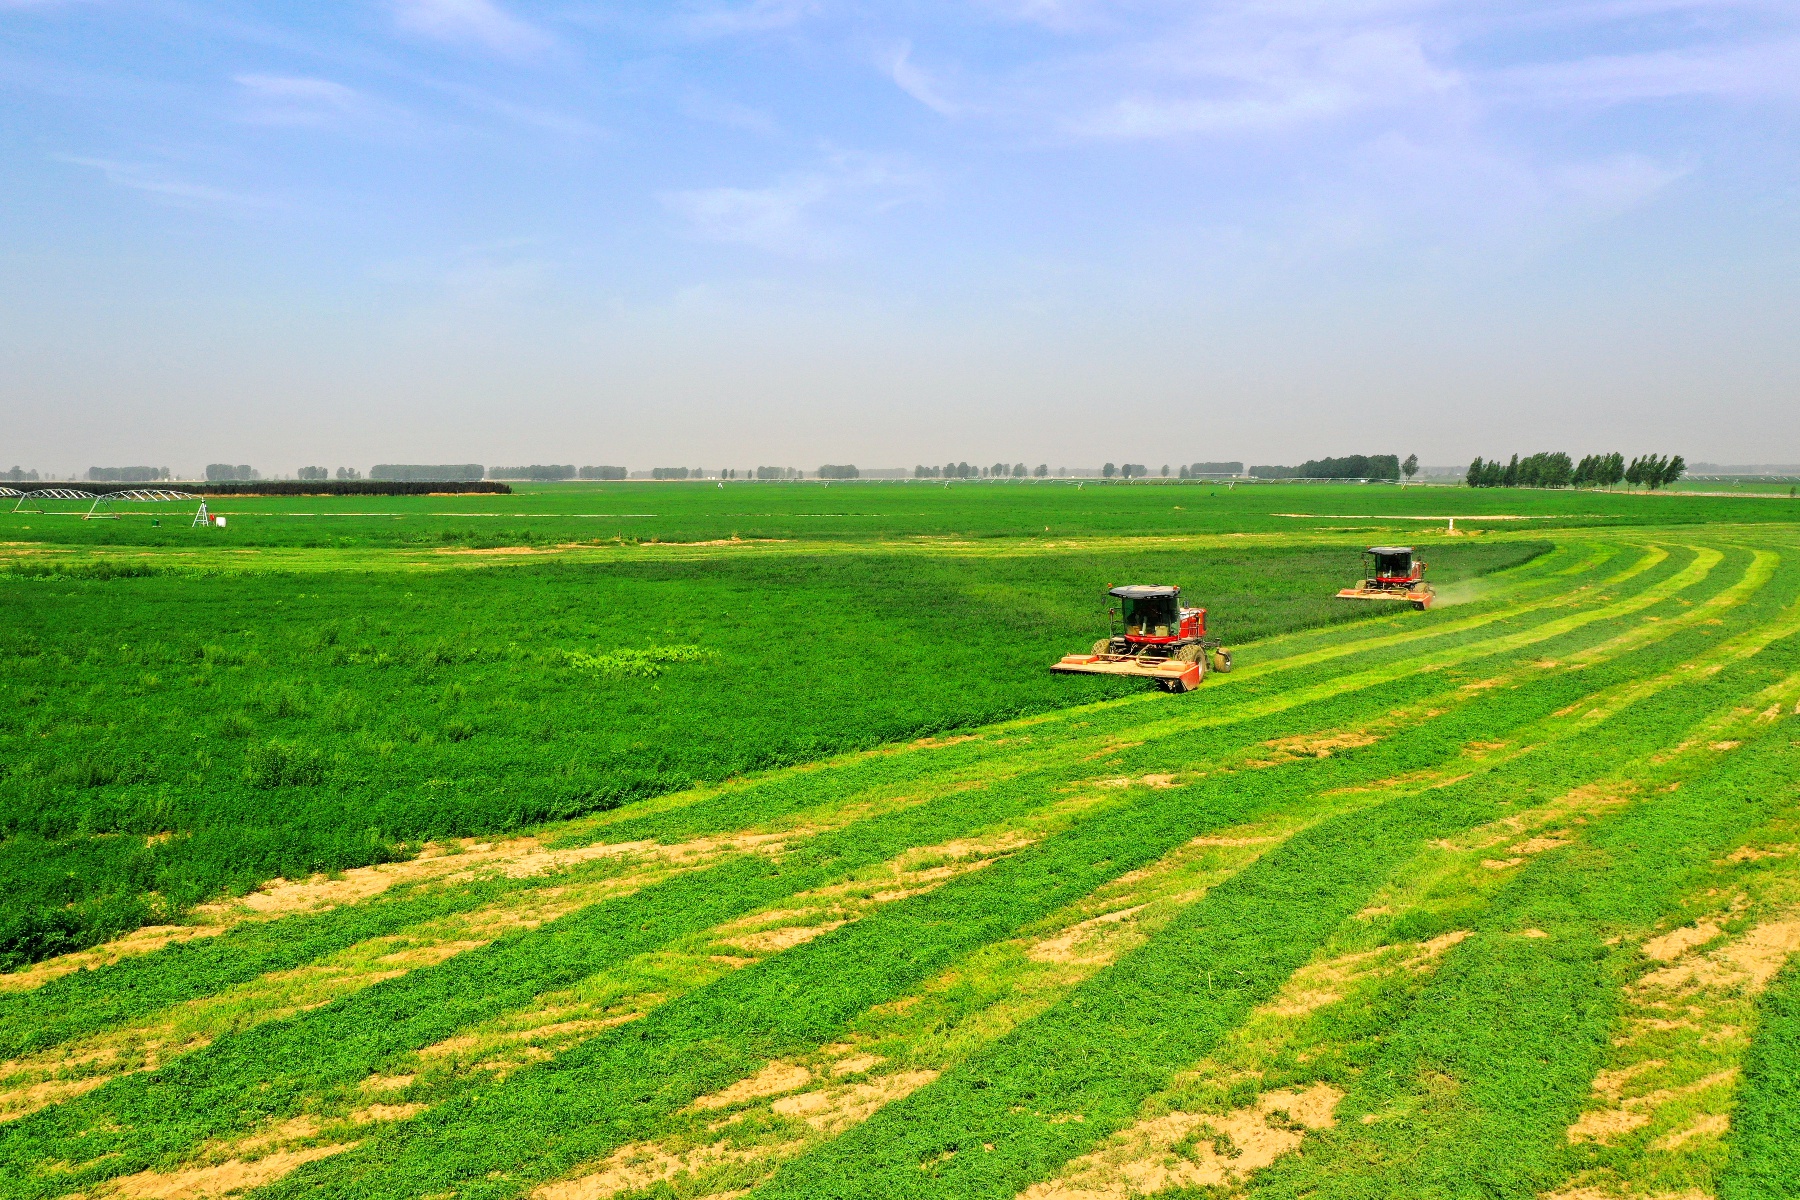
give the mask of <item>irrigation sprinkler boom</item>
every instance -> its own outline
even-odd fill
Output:
[[[1178,585],[1131,585],[1109,589],[1109,595],[1121,602],[1119,607],[1108,610],[1115,619],[1112,634],[1095,642],[1091,653],[1065,656],[1051,668],[1055,672],[1118,675],[1152,679],[1165,691],[1186,692],[1198,686],[1206,673],[1209,655],[1213,669],[1222,673],[1231,670],[1231,654],[1223,648],[1221,639],[1207,635],[1205,609],[1180,606]]]
[[[1414,559],[1414,548],[1409,546],[1373,546],[1363,551],[1364,577],[1356,585],[1339,591],[1338,598],[1364,600],[1410,602],[1415,609],[1423,610],[1429,607],[1435,597],[1434,587],[1424,581],[1425,562]]]
[[[120,515],[110,510],[113,503],[158,503],[187,501],[200,499],[195,495],[168,489],[125,489],[96,493],[80,489],[50,487],[22,491],[10,489],[0,490],[0,495],[18,496],[13,512],[33,512],[48,515],[42,504],[44,500],[89,502],[90,506],[85,513],[67,513],[58,515],[79,515],[84,519],[115,519]],[[37,507],[26,507],[28,501],[36,503]]]

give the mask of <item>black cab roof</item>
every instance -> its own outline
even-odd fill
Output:
[[[1111,588],[1108,594],[1124,599],[1142,599],[1179,596],[1180,588],[1176,586],[1128,585]]]

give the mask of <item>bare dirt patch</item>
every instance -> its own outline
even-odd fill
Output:
[[[349,870],[334,876],[319,875],[300,881],[273,879],[245,895],[197,906],[189,913],[189,924],[148,926],[105,945],[49,959],[24,970],[0,976],[0,993],[32,990],[73,971],[97,968],[195,938],[212,937],[248,921],[270,920],[297,913],[314,913],[370,900],[399,885],[436,881],[453,882],[491,872],[510,878],[526,878],[604,858],[659,860],[683,867],[728,850],[769,850],[808,831],[801,830],[775,835],[754,835],[728,839],[704,839],[668,846],[647,842],[600,844],[555,850],[546,849],[536,837],[432,844],[416,859]]]
[[[16,972],[0,975],[0,993],[33,990],[74,971],[99,968],[124,959],[154,952],[174,944],[196,938],[213,936],[224,931],[225,926],[198,924],[145,926],[109,943],[39,962]]]
[[[1640,992],[1655,990],[1670,992],[1741,987],[1752,995],[1760,993],[1793,953],[1800,950],[1800,919],[1789,919],[1760,924],[1722,947],[1702,955],[1686,957],[1667,967],[1641,977],[1633,987]]]
[[[1358,981],[1395,969],[1426,970],[1438,956],[1470,936],[1468,930],[1455,930],[1423,943],[1411,943],[1346,954],[1307,964],[1294,972],[1272,998],[1258,1009],[1256,1013],[1292,1017],[1302,1016],[1342,1000],[1345,992]]]
[[[305,1164],[353,1149],[356,1142],[287,1151],[279,1151],[249,1162],[234,1159],[218,1164],[165,1173],[144,1172],[114,1180],[106,1194],[136,1200],[169,1200],[223,1196],[243,1192],[275,1182]]]
[[[1669,962],[1679,958],[1693,948],[1711,941],[1720,935],[1721,929],[1709,921],[1702,921],[1696,925],[1683,927],[1643,943],[1642,950],[1645,955],[1656,961]]]
[[[292,970],[270,973],[217,993],[169,1007],[136,1022],[0,1064],[0,1120],[12,1119],[92,1090],[119,1075],[152,1070],[177,1057],[200,1050],[221,1035],[316,1008],[354,992],[481,947],[512,931],[534,928],[601,899],[634,889],[646,880],[630,873],[570,884],[519,890],[484,908],[439,919],[393,934],[369,939],[336,954]]]
[[[917,1090],[939,1077],[936,1070],[902,1072],[859,1084],[833,1085],[775,1100],[770,1111],[806,1123],[808,1134],[747,1143],[726,1139],[680,1148],[659,1143],[639,1142],[620,1148],[596,1170],[570,1180],[549,1184],[533,1193],[534,1200],[600,1200],[620,1194],[640,1192],[683,1176],[697,1176],[723,1167],[775,1162],[793,1157],[822,1136],[832,1136],[867,1119],[882,1106]],[[728,1101],[724,1098],[733,1088],[695,1102],[695,1108],[716,1109],[755,1099],[747,1094]],[[811,1079],[805,1069],[772,1063],[756,1079],[786,1080],[794,1070]]]
[[[1096,963],[1110,959],[1110,953],[1104,946],[1104,926],[1116,925],[1129,919],[1146,907],[1142,904],[1099,915],[1079,923],[1054,937],[1039,942],[1030,947],[1027,954],[1033,961],[1063,963]]]
[[[940,1073],[936,1070],[913,1070],[880,1077],[864,1083],[835,1086],[778,1099],[770,1108],[778,1114],[803,1120],[817,1132],[830,1137],[866,1120],[881,1107],[913,1092],[935,1080]]]
[[[1705,1114],[1689,1125],[1652,1142],[1652,1149],[1665,1152],[1675,1149],[1697,1138],[1722,1138],[1730,1126],[1729,1116],[1723,1113]]]
[[[771,1062],[755,1075],[740,1081],[716,1093],[701,1097],[693,1102],[692,1107],[701,1110],[712,1110],[736,1106],[751,1100],[771,1097],[803,1087],[812,1080],[812,1073],[804,1067],[780,1062]]]
[[[1113,1138],[1105,1148],[1073,1160],[1058,1180],[1033,1185],[1021,1193],[1019,1200],[1127,1200],[1177,1188],[1211,1188],[1238,1185],[1249,1172],[1266,1167],[1299,1148],[1307,1132],[1335,1126],[1334,1110],[1344,1093],[1322,1083],[1301,1092],[1270,1091],[1259,1096],[1254,1104],[1221,1115],[1176,1112],[1143,1120]]]
[[[1263,743],[1273,754],[1250,761],[1245,765],[1255,768],[1273,767],[1304,758],[1325,758],[1340,750],[1366,747],[1380,740],[1379,735],[1365,730],[1348,730],[1332,734],[1320,735],[1303,735],[1271,740]]]

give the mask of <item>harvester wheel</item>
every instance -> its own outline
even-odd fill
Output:
[[[1104,638],[1095,642],[1092,649],[1093,655],[1101,655],[1109,653],[1111,644],[1111,638]]]
[[[1203,647],[1197,644],[1190,644],[1179,648],[1172,657],[1179,661],[1191,663],[1201,661],[1205,652]]]
[[[1231,652],[1220,647],[1213,652],[1212,661],[1213,669],[1221,674],[1230,672],[1232,668],[1232,659]]]

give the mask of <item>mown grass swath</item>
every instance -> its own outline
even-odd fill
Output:
[[[155,1153],[239,1126],[219,1090],[235,1075],[254,1082],[251,1118],[280,1110],[280,1096],[325,1086],[338,1077],[352,1082],[378,1067],[385,1054],[428,1043],[499,1003],[516,1003],[567,978],[531,963],[565,965],[571,944],[586,944],[597,929],[642,922],[606,906],[472,956],[374,989],[332,1008],[219,1044],[148,1079],[122,1079],[88,1098],[19,1123],[15,1139],[0,1139],[28,1159],[55,1147],[56,1157],[106,1155],[104,1170],[112,1175],[153,1159]],[[1358,769],[1360,778],[1429,764],[1482,728],[1492,728],[1493,719],[1469,715],[1463,728],[1421,730],[1388,743]],[[1243,777],[1232,786],[1246,795],[1239,808],[1268,804],[1270,795],[1308,791],[1321,784],[1317,774],[1332,764],[1302,762],[1274,773],[1291,776],[1287,788],[1270,793],[1269,773]],[[672,883],[634,903],[657,903],[687,910],[695,894],[735,894],[745,886],[727,887],[715,874]],[[1282,713],[1232,733],[1230,741],[1245,745],[1303,727],[1292,714]],[[996,785],[992,791],[1021,797],[1013,802],[1040,802],[1047,780],[1041,775]],[[1377,697],[1349,697],[1326,705],[1317,718],[1330,722],[1333,707],[1352,715],[1378,699],[1382,711],[1398,697],[1392,690]],[[607,828],[611,838],[639,835],[683,812],[615,822]],[[1459,682],[1427,674],[1413,677],[1401,691],[1428,695]],[[288,1082],[274,1088],[250,1064],[288,1062]],[[95,1124],[134,1128],[128,1149],[92,1129]],[[846,845],[876,844],[854,826],[838,840]],[[1545,691],[1533,703],[1558,706],[1567,700],[1560,692]],[[187,1096],[207,1097],[205,1114],[188,1114]],[[1090,762],[1060,768],[1064,778],[1093,771]],[[602,962],[585,949],[577,961],[596,967]],[[315,1056],[319,1047],[330,1047],[331,1066]],[[1206,750],[1215,755],[1227,748],[1216,740]],[[1108,870],[1128,870],[1129,860],[1118,860]],[[956,798],[957,812],[970,808],[966,797]],[[898,917],[901,940],[911,926]],[[706,912],[723,916],[718,899]],[[501,1001],[483,998],[499,987]],[[1095,740],[1115,735],[1102,729]],[[699,827],[690,814],[687,828]],[[1154,844],[1140,852],[1155,855]]]
[[[795,1163],[771,1187],[769,1195],[817,1194],[817,1180],[831,1179],[831,1195],[1010,1195],[1131,1120],[1140,1102],[1179,1068],[1198,1059],[1290,974],[1336,924],[1363,905],[1378,883],[1427,840],[1503,815],[1674,741],[1691,697],[1669,695],[1629,713],[1631,733],[1607,738],[1605,749],[1569,744],[1542,752],[1477,781],[1401,798],[1302,833],[1205,897],[1151,943],[999,1046],[812,1157]],[[1394,931],[1409,941],[1454,928],[1458,913],[1436,914],[1443,927]],[[1209,983],[1198,994],[1188,983],[1195,963],[1208,963]],[[980,1154],[953,1153],[977,1145],[995,1147]],[[1450,1022],[1465,1038],[1473,1036],[1466,1022]]]
[[[0,994],[0,1097],[18,1117],[0,1123],[0,1197],[101,1196],[260,1183],[257,1196],[512,1197],[575,1178],[598,1197],[612,1155],[645,1147],[731,1144],[730,1169],[676,1175],[621,1200],[749,1188],[755,1196],[997,1197],[1082,1182],[1165,1112],[1196,1114],[1199,1134],[1156,1152],[1224,1165],[1223,1190],[1253,1196],[1708,1194],[1729,1198],[1800,1194],[1790,1123],[1795,974],[1759,966],[1767,992],[1711,992],[1699,1026],[1639,1045],[1627,1035],[1664,994],[1642,988],[1692,928],[1690,962],[1723,963],[1754,935],[1765,959],[1800,913],[1794,744],[1800,713],[1800,540],[1783,524],[1611,529],[1641,498],[1516,494],[1471,502],[1560,519],[1542,535],[1442,539],[1422,555],[1469,585],[1457,606],[1384,617],[1329,603],[1350,549],[1406,527],[1337,523],[1332,542],[1268,533],[1299,511],[1422,513],[1446,494],[1368,489],[1046,488],[860,489],[551,489],[496,501],[558,538],[607,505],[668,501],[646,528],[691,534],[764,505],[754,530],[822,531],[794,544],[558,549],[532,567],[452,554],[494,536],[456,534],[444,509],[475,500],[418,498],[400,519],[336,517],[342,549],[283,551],[300,517],[245,521],[283,570],[250,572],[209,550],[204,573],[174,566],[154,531],[86,531],[0,585],[27,603],[0,633],[2,876],[17,963],[267,877],[407,856],[423,839],[528,828],[572,865],[539,874],[416,864],[377,897],[281,918],[208,908],[223,928]],[[1043,667],[1088,640],[1105,583],[1168,577],[1199,591],[1214,616],[1262,639],[1193,697],[1065,685]],[[777,1105],[689,1108],[778,1064],[807,1063],[825,1090],[845,1047],[880,1045],[869,1077],[905,1082],[845,1123],[810,1127]],[[1234,1176],[1224,1124],[1267,1092],[1329,1086],[1337,1122],[1296,1133],[1264,1170]],[[1077,970],[1031,959],[1046,931],[1128,910],[1160,871],[1154,920]],[[1254,535],[1182,547],[1094,538],[1162,513],[1165,524]],[[878,896],[879,882],[929,848],[981,845],[981,856]],[[1350,961],[1386,965],[1295,1011],[1275,1002]],[[857,531],[953,532],[967,544],[831,545]],[[1704,1100],[1618,1099],[1617,1078],[1671,1090],[1705,1077]],[[130,559],[94,540],[145,540],[149,572],[74,578]],[[733,952],[746,921],[799,921],[800,935]],[[256,1010],[300,975],[309,1005]],[[496,1057],[487,1048],[537,1026],[562,1031]],[[1610,1104],[1621,1134],[1577,1137]],[[1043,970],[957,980],[1006,961]],[[1720,513],[1687,496],[1654,511]],[[511,928],[496,914],[540,912],[544,923]],[[434,949],[378,962],[390,944]]]
[[[1114,577],[1182,578],[1236,641],[1363,615],[1329,600],[1342,555],[1311,549],[1277,554],[1195,556],[1156,550],[971,561],[868,554],[449,573],[420,580],[406,575],[166,577],[20,586],[0,641],[0,867],[10,883],[0,911],[0,965],[16,965],[82,946],[277,875],[293,878],[409,856],[423,840],[517,829],[751,771],[1131,692],[1129,680],[1056,680],[1041,667],[1106,628],[1101,584]],[[1485,573],[1530,559],[1542,546],[1530,543],[1459,549],[1444,565],[1446,577]]]
[[[731,978],[647,1020],[650,1031],[634,1026],[565,1057],[464,1105],[447,1100],[420,1122],[431,1134],[392,1135],[406,1147],[378,1184],[352,1158],[296,1176],[292,1188],[312,1190],[336,1178],[355,1179],[355,1187],[393,1196],[448,1186],[507,1194],[526,1159],[542,1160],[541,1138],[570,1147],[566,1161],[597,1154],[630,1137],[646,1113],[639,1080],[675,1076],[687,1081],[680,1092],[651,1106],[664,1113],[755,1068],[766,1059],[811,1044],[786,1022],[800,978],[833,979],[832,1002],[850,1004],[848,1011],[832,1010],[809,1036],[827,1040],[860,1002],[863,1007],[890,998],[902,981],[884,973],[859,995],[853,985],[864,974],[848,959],[913,962],[911,948],[920,928],[936,929],[943,920],[931,911],[969,892],[989,898],[979,903],[962,902],[953,912],[988,913],[999,903],[987,889],[1023,887],[1015,873],[1029,869],[1029,853],[1016,859],[824,940]],[[1396,738],[1360,759],[1305,764],[1303,791],[1327,786],[1333,773],[1364,779],[1437,761],[1481,728],[1494,728],[1494,716],[1463,710],[1461,729],[1424,728]],[[1231,824],[1246,819],[1272,797],[1267,776],[1218,781],[1211,798],[1232,807]],[[1602,676],[1566,680],[1564,689],[1539,689],[1529,704],[1538,716],[1586,693]],[[644,1040],[666,1043],[676,1036],[706,1049],[651,1064],[631,1057]],[[681,1030],[700,1020],[701,1030],[665,1037],[656,1031],[667,1020]],[[1411,847],[1420,834],[1414,828],[1394,846],[1394,855]],[[1324,875],[1311,859],[1298,874],[1313,881]],[[1244,876],[1249,879],[1290,850],[1286,846]],[[1341,846],[1344,832],[1312,835]],[[871,1168],[867,1155],[857,1155],[859,1174]],[[1151,852],[1167,847],[1160,837],[1145,845]],[[481,1184],[493,1172],[510,1182]],[[1146,753],[1141,746],[1120,756],[1124,760]],[[508,1130],[528,1131],[508,1145]],[[1358,697],[1353,707],[1367,709],[1370,697]],[[942,963],[916,963],[918,973]],[[1592,756],[1570,752],[1584,766]],[[706,1016],[682,1015],[693,1007]],[[905,1170],[917,1173],[916,1159]]]
[[[1745,1083],[1740,1101],[1733,1112],[1732,1161],[1720,1181],[1721,1200],[1769,1200],[1794,1194],[1796,1181],[1800,1181],[1800,962],[1791,962],[1764,996],[1761,1035],[1753,1046],[1745,1071]]]

